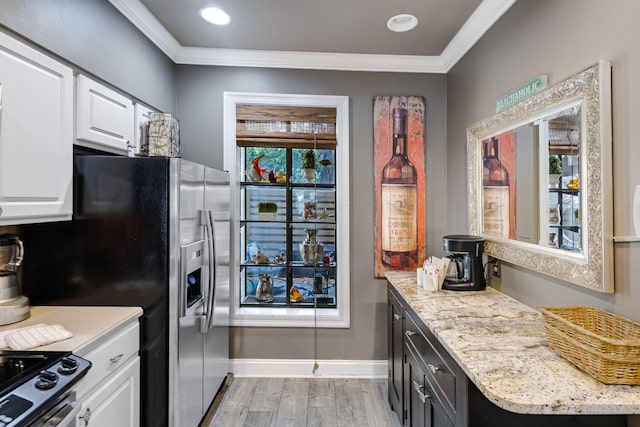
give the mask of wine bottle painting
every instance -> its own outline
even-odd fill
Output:
[[[515,210],[515,175],[515,135],[511,132],[507,132],[482,141],[483,159],[483,185],[482,189],[483,207],[483,233],[504,238],[515,238],[516,221]]]
[[[426,256],[425,231],[425,158],[424,141],[425,119],[425,101],[423,97],[413,96],[374,96],[374,167],[375,189],[375,230],[374,235],[375,277],[384,277],[385,271],[413,271],[422,264]]]

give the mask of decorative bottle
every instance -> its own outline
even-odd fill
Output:
[[[393,149],[392,156],[382,170],[381,206],[382,222],[382,240],[381,244],[382,254],[382,263],[386,268],[402,270],[414,269],[418,266],[417,235],[417,172],[407,155],[407,138],[406,134],[407,120],[407,109],[397,108],[393,110]]]
[[[483,141],[484,156],[483,161],[483,229],[484,233],[499,237],[509,238],[510,226],[510,217],[509,212],[510,208],[509,191],[509,176],[508,172],[499,159],[499,153],[498,149],[499,145],[497,137],[490,140]]]

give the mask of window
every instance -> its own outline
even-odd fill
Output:
[[[232,250],[234,254],[230,280],[231,324],[241,326],[296,326],[349,327],[349,286],[348,101],[348,97],[238,93],[225,93],[224,117],[225,129],[224,153],[225,167],[230,172],[232,185]],[[315,156],[316,170],[305,178],[302,172],[304,155]],[[268,281],[273,290],[273,299],[265,297],[261,290]],[[314,243],[314,236],[322,247]]]

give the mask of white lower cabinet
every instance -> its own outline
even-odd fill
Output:
[[[117,374],[109,378],[89,395],[81,399],[79,412],[76,418],[76,427],[111,427],[115,426],[124,427],[136,427],[140,425],[139,415],[140,411],[140,357],[135,357],[119,370]]]
[[[77,404],[80,408],[72,425],[79,427],[140,427],[140,371],[139,344],[139,325],[137,321],[120,328],[104,339],[98,346],[82,357],[90,361],[93,365],[84,378],[80,380],[74,388],[77,399]]]

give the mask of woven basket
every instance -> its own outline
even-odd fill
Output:
[[[574,306],[566,307],[540,308],[544,321],[544,325],[549,345],[561,355],[581,369],[606,384],[640,385],[640,325],[622,317],[591,307]]]

